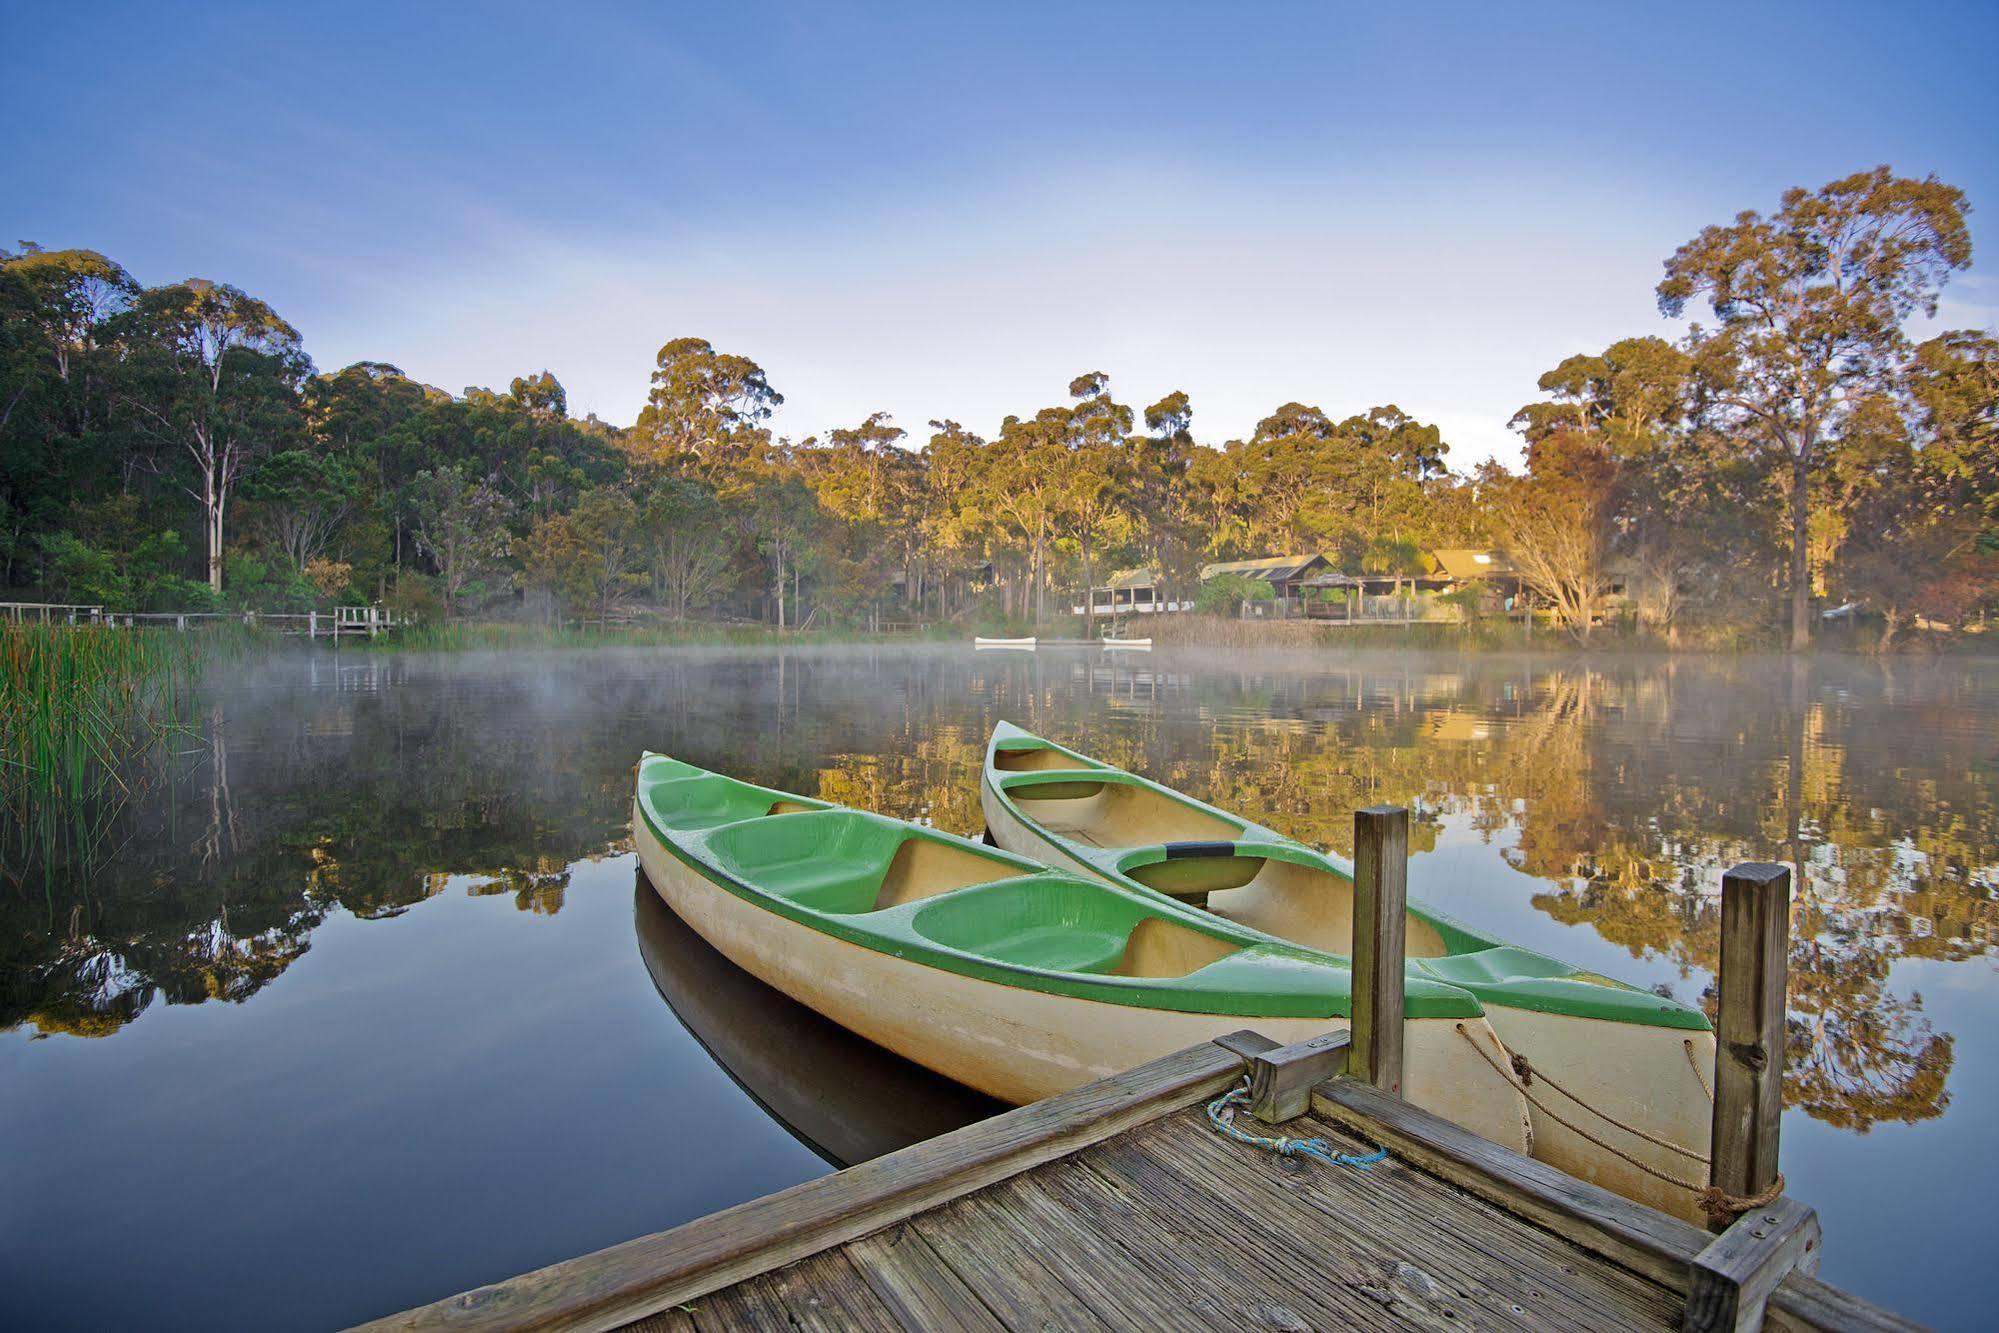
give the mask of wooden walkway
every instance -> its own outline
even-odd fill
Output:
[[[1703,1231],[1499,1148],[1354,1078],[1336,1077],[1310,1087],[1308,1115],[1283,1127],[1293,1137],[1319,1134],[1353,1151],[1386,1146],[1392,1158],[1366,1170],[1281,1158],[1215,1134],[1202,1111],[1275,1044],[1250,1032],[1201,1046],[707,1218],[389,1318],[378,1327],[403,1329],[1040,1328],[1673,1328],[1718,1324],[1687,1316],[1691,1266],[1720,1243]],[[1911,1324],[1794,1270],[1769,1295],[1768,1320],[1777,1327],[1902,1329]]]

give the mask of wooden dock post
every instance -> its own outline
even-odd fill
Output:
[[[1768,1189],[1777,1180],[1785,1032],[1791,869],[1778,864],[1744,863],[1724,872],[1716,1039],[1717,1050],[1712,1121],[1710,1183],[1733,1197],[1753,1196]]]
[[[1715,1097],[1712,1115],[1710,1186],[1737,1200],[1761,1197],[1779,1185],[1779,1136],[1785,1055],[1790,883],[1788,866],[1746,862],[1723,875]],[[1816,1268],[1821,1230],[1815,1211],[1781,1195],[1733,1217],[1711,1217],[1708,1229],[1720,1234],[1690,1265],[1688,1297],[1682,1326],[1686,1333],[1760,1329],[1769,1295],[1791,1270]]]
[[[1376,806],[1355,813],[1354,904],[1353,908],[1351,1044],[1348,1074],[1379,1089],[1400,1096],[1403,1078],[1403,1039],[1408,843],[1408,810],[1394,806]]]

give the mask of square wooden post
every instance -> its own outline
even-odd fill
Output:
[[[1710,1182],[1731,1196],[1752,1196],[1772,1186],[1778,1174],[1779,1137],[1786,1044],[1786,1004],[1791,870],[1779,864],[1743,863],[1723,875],[1715,1088],[1711,1141]],[[1710,1229],[1726,1230],[1726,1222],[1715,1222]]]
[[[1403,1039],[1408,843],[1408,811],[1403,807],[1379,806],[1356,811],[1352,963],[1351,1049],[1347,1071],[1354,1077],[1399,1097],[1403,1079]]]

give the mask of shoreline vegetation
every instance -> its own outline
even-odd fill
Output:
[[[1881,167],[1781,196],[1777,210],[1705,228],[1667,257],[1654,294],[1662,315],[1702,320],[1675,340],[1644,332],[1559,360],[1514,417],[1525,464],[1452,470],[1442,430],[1389,403],[1342,415],[1297,400],[1279,404],[1240,439],[1199,438],[1192,398],[1177,390],[1140,409],[1099,370],[1075,376],[1057,402],[1008,416],[990,438],[946,418],[915,437],[882,411],[818,434],[778,435],[771,424],[785,397],[757,361],[691,336],[658,349],[645,406],[628,426],[570,414],[564,386],[546,370],[453,394],[373,360],[319,373],[297,330],[259,297],[205,278],[145,287],[107,256],[85,249],[0,251],[0,592],[127,611],[291,611],[370,603],[438,626],[409,640],[444,645],[516,633],[448,628],[457,621],[533,620],[556,639],[645,607],[674,624],[659,641],[741,634],[706,622],[756,621],[790,634],[931,625],[942,638],[1000,625],[1068,635],[1066,611],[1121,575],[1141,576],[1159,600],[1225,610],[1232,596],[1203,567],[1290,552],[1323,553],[1335,576],[1323,593],[1420,578],[1426,550],[1503,551],[1523,596],[1573,642],[1619,637],[1667,648],[1875,646],[1980,637],[1999,606],[1999,340],[1977,329],[1909,336],[1972,257],[1962,191]],[[1476,615],[1508,609],[1500,588],[1471,584],[1463,639],[1506,638]]]

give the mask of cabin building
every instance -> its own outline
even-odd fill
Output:
[[[1212,563],[1201,568],[1200,578],[1203,583],[1224,575],[1236,575],[1270,584],[1280,600],[1295,600],[1299,595],[1303,582],[1314,575],[1332,571],[1332,565],[1322,553],[1300,553],[1246,560]]]
[[[1090,610],[1093,615],[1105,616],[1185,611],[1193,609],[1193,600],[1170,600],[1157,571],[1145,567],[1117,572],[1107,582],[1090,588]],[[1072,608],[1074,614],[1085,615],[1085,606],[1077,605]]]

